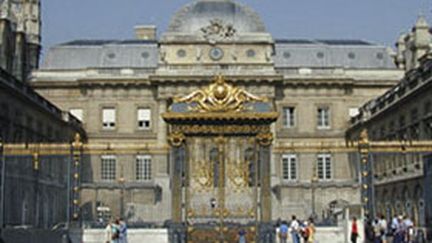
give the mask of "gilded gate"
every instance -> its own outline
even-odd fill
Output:
[[[182,98],[176,98],[168,113],[163,114],[164,119],[170,124],[170,141],[173,148],[173,165],[174,171],[172,176],[173,186],[173,221],[186,226],[186,238],[188,242],[234,242],[240,232],[244,232],[248,242],[260,241],[259,238],[267,234],[273,235],[272,231],[264,232],[271,220],[270,189],[270,146],[273,137],[269,126],[277,119],[278,115],[271,104],[264,98],[255,96],[226,82],[223,77],[217,77],[214,83],[203,89],[194,92]]]

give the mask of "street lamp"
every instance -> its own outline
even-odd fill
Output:
[[[317,181],[318,183],[317,170],[315,163],[313,167],[313,172],[311,180],[311,184],[312,202],[312,213],[311,218],[315,220],[317,215],[316,213],[315,204],[315,185]]]
[[[122,164],[121,169],[121,173],[120,177],[118,181],[121,187],[120,194],[120,217],[123,218],[124,218],[124,197],[125,181],[123,168],[124,168]]]

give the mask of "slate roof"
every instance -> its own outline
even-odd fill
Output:
[[[156,41],[136,40],[125,40],[121,41],[111,40],[77,40],[58,45],[49,50],[41,69],[60,69],[64,70],[73,69],[98,68],[156,68],[158,61],[158,45]]]
[[[276,68],[338,68],[361,69],[391,69],[396,67],[388,51],[387,47],[377,45],[361,40],[315,40],[293,39],[275,40],[275,54],[273,58]],[[159,57],[158,45],[157,41],[139,40],[76,40],[67,43],[61,44],[49,49],[43,65],[42,69],[59,69],[63,70],[93,68],[157,68]]]
[[[391,69],[396,67],[387,47],[377,45],[361,40],[345,40],[341,39],[339,40],[276,40],[275,45],[275,51],[274,62],[276,68],[298,68],[302,67],[311,68],[337,68],[364,69]]]

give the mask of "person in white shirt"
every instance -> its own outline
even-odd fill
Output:
[[[293,243],[300,243],[300,239],[299,232],[300,226],[298,220],[297,220],[295,215],[293,215],[290,227],[291,236],[292,236]]]
[[[411,243],[414,237],[414,225],[410,218],[409,217],[405,215],[404,217],[403,224],[402,222],[405,233],[405,236],[406,242]]]
[[[382,243],[387,243],[387,237],[386,239],[387,233],[387,226],[388,228],[387,222],[384,215],[382,214],[380,214],[380,218],[378,224],[379,224],[380,232]]]
[[[392,220],[391,227],[392,232],[390,233],[394,234],[398,228],[399,224],[398,220],[398,216],[396,215],[395,215]]]
[[[107,225],[105,229],[105,242],[107,243],[111,243],[112,237],[112,221],[110,220]]]

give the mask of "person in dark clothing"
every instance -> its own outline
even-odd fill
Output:
[[[368,220],[366,221],[365,230],[365,242],[368,243],[374,243],[375,236],[374,229],[370,220]]]

